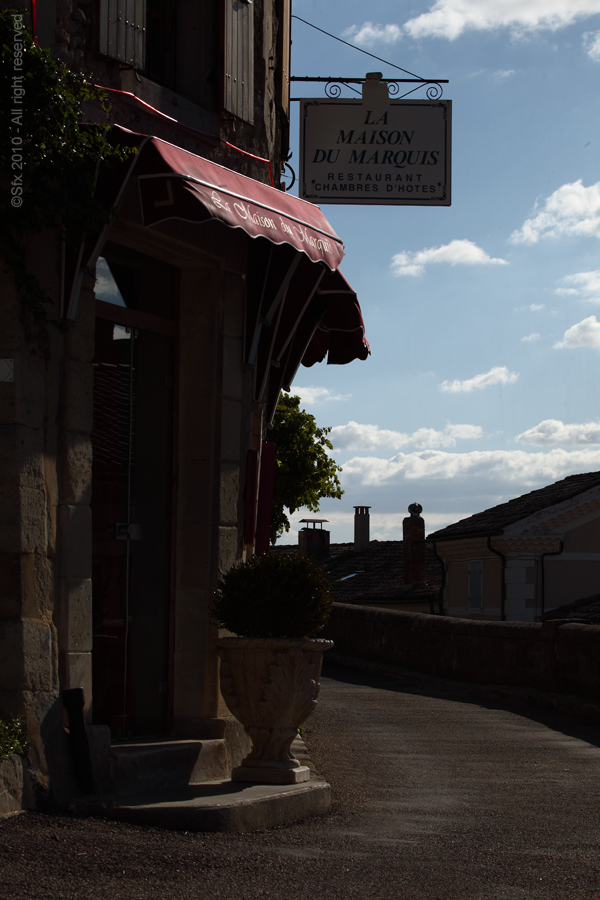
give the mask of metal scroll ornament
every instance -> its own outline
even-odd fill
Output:
[[[400,96],[398,96],[401,89],[401,83],[397,81],[387,81],[389,96],[398,99],[402,99],[427,85],[426,95],[429,100],[437,100],[441,98],[443,94],[443,87],[437,82],[423,82],[416,87]]]
[[[443,94],[443,90],[442,85],[438,82],[423,80],[410,90],[402,94],[399,93],[406,82],[414,83],[415,79],[397,80],[399,81],[381,79],[387,84],[390,98],[399,99],[403,99],[421,89],[426,87],[426,95],[429,100],[439,100]],[[344,87],[349,89],[358,95],[362,92],[351,86],[348,79],[332,79],[326,83],[324,88],[326,96],[331,99],[335,99],[340,98]],[[360,83],[359,79],[352,79],[353,83]]]

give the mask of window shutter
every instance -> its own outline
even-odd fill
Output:
[[[469,608],[480,608],[482,605],[482,561],[469,561],[468,583]]]
[[[254,122],[254,49],[253,4],[244,0],[224,0],[224,109],[250,123]]]
[[[278,90],[279,94],[278,101],[283,112],[289,121],[290,105],[290,85],[291,63],[291,0],[280,0],[279,9],[278,54]]]
[[[100,0],[99,51],[107,56],[125,63],[133,67],[143,69],[145,64],[146,8],[146,0]]]

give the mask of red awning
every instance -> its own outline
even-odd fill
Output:
[[[140,221],[144,226],[169,229],[169,222],[207,223],[215,220],[242,230],[252,238],[262,237],[281,248],[267,258],[259,275],[263,299],[248,324],[251,337],[248,363],[257,367],[256,399],[268,398],[268,410],[274,412],[281,387],[290,384],[301,362],[308,367],[327,357],[328,364],[346,364],[355,359],[366,359],[370,352],[356,294],[337,269],[344,255],[343,244],[318,207],[157,138],[114,126],[110,137],[113,142],[136,148],[137,153],[121,167],[101,173],[98,192],[114,199],[111,205],[118,210],[128,185],[137,182]],[[73,319],[84,268],[94,266],[112,225],[109,221],[101,234],[91,237],[71,263],[73,274],[67,317]]]
[[[323,360],[327,355],[327,363],[343,365],[357,359],[366,360],[370,353],[370,348],[365,336],[364,323],[356,294],[339,270],[325,274],[317,293],[325,299],[326,312],[316,328],[302,359],[302,365],[309,367]]]
[[[241,228],[252,237],[262,236],[275,244],[289,244],[305,254],[314,262],[324,262],[331,271],[338,267],[344,255],[343,244],[318,207],[154,137],[141,148],[132,174],[138,178],[143,224],[153,226],[170,219],[178,219],[197,223],[217,218],[231,227]]]

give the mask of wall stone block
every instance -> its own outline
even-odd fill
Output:
[[[65,505],[59,506],[59,526],[61,553],[61,566],[60,573],[63,578],[91,578],[92,554],[92,525],[91,510],[89,506]]]
[[[15,755],[11,755],[8,759],[0,761],[0,817],[16,811],[20,811],[23,807],[24,781],[24,762],[22,757]]]
[[[6,478],[19,485],[35,488],[43,488],[44,484],[42,433],[40,430],[14,423],[0,425],[0,478]]]
[[[91,501],[92,487],[92,446],[90,437],[80,432],[68,432],[66,438],[66,451],[64,459],[64,466],[62,484],[62,494],[61,501],[66,504],[77,505],[89,505]]]
[[[93,368],[91,364],[77,360],[67,359],[65,366],[65,421],[67,430],[91,433],[93,422]]]
[[[23,553],[34,552],[45,553],[47,542],[45,492],[25,488],[20,490],[17,485],[11,484],[9,480],[0,478],[0,508],[2,512],[0,519],[0,549],[9,552]]]
[[[40,614],[40,588],[38,574],[39,566],[48,565],[48,561],[33,554],[24,554],[1,551],[0,556],[0,618],[38,618]]]
[[[226,465],[224,463],[221,467],[220,486],[220,507],[219,524],[227,526],[237,526],[238,518],[239,488],[240,476],[239,467],[235,465]]]
[[[87,653],[92,651],[92,579],[60,578],[60,589],[59,610],[57,618],[59,647],[61,652],[78,653]]]
[[[218,571],[227,573],[236,561],[238,548],[238,540],[239,536],[237,527],[219,527],[218,531],[219,537]]]
[[[26,619],[0,619],[0,683],[4,691],[34,691],[51,692],[56,688],[53,658],[53,638],[51,626],[38,620]]]

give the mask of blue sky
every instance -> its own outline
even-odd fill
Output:
[[[453,100],[452,207],[323,206],[323,211],[346,245],[342,270],[359,295],[372,352],[369,360],[341,367],[321,365],[299,371],[292,389],[321,426],[332,426],[333,457],[342,467],[343,500],[322,502],[321,513],[330,520],[331,541],[352,541],[353,505],[371,505],[371,536],[383,540],[399,539],[408,503],[420,501],[428,532],[573,473],[600,469],[600,23],[600,0],[460,0],[375,2],[294,0],[293,14],[425,78],[449,78],[443,97]],[[292,75],[361,77],[376,69],[391,79],[396,71],[293,20]],[[291,95],[323,97],[322,86],[294,84]],[[292,167],[298,163],[298,103],[293,106]],[[292,517],[293,530],[283,541],[295,541],[300,511]]]

